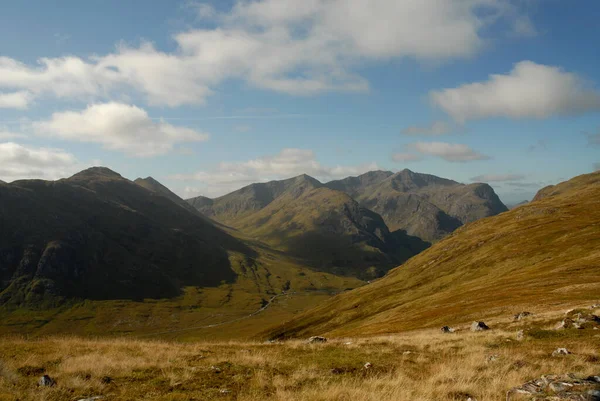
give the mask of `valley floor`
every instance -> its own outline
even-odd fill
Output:
[[[304,341],[294,340],[278,343],[244,342],[231,341],[186,343],[124,339],[91,339],[58,337],[30,340],[18,337],[0,338],[0,400],[77,400],[100,395],[107,400],[234,400],[247,401],[270,400],[349,400],[353,401],[412,400],[466,400],[471,397],[480,401],[505,400],[507,390],[543,375],[572,373],[583,377],[600,374],[600,331],[592,329],[553,330],[553,326],[565,316],[559,311],[553,314],[537,315],[515,323],[511,317],[488,322],[492,330],[472,334],[467,327],[459,327],[456,333],[443,334],[437,330],[424,330],[380,337],[331,339],[325,344],[308,344]],[[57,381],[53,387],[38,387],[37,382],[44,373]],[[557,347],[567,347],[571,355],[551,356]],[[517,341],[516,332],[524,329],[525,339]]]

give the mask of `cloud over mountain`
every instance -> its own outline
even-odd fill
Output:
[[[54,113],[50,120],[34,123],[33,128],[36,133],[66,140],[96,143],[101,144],[105,149],[120,151],[135,156],[144,157],[153,156],[166,153],[172,150],[175,144],[187,142],[199,142],[208,140],[208,134],[202,133],[186,127],[175,126],[163,121],[153,121],[144,109],[125,104],[112,102],[101,104],[94,104],[81,111],[70,111]]]
[[[203,184],[206,188],[201,190],[188,187],[185,191],[186,195],[202,193],[208,196],[215,196],[225,194],[250,183],[287,178],[303,174],[307,174],[325,181],[362,173],[379,168],[375,162],[357,166],[326,166],[317,160],[313,151],[308,149],[285,148],[275,155],[269,155],[242,162],[221,162],[217,168],[211,171],[201,171],[191,174],[177,174],[170,178],[181,181],[195,181]]]
[[[11,181],[19,179],[34,178],[55,179],[68,176],[75,172],[78,167],[78,162],[74,155],[60,149],[44,148],[40,148],[25,146],[11,142],[0,143],[0,179],[7,181]]]

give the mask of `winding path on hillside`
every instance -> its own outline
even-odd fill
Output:
[[[259,309],[247,315],[242,316],[234,319],[222,322],[207,325],[191,327],[186,328],[147,334],[138,335],[137,337],[148,337],[166,334],[197,330],[218,327],[220,326],[237,322],[250,318],[262,312],[268,308],[277,298],[288,295],[294,295],[298,292],[283,292],[272,297],[268,300],[266,304]]]

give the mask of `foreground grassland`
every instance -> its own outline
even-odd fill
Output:
[[[33,340],[11,337],[0,338],[0,400],[77,400],[87,397],[102,396],[107,400],[234,400],[247,401],[270,400],[334,400],[371,401],[466,400],[472,396],[481,401],[505,400],[505,391],[544,374],[574,373],[583,376],[600,374],[600,331],[592,329],[555,331],[551,327],[565,315],[558,311],[544,315],[537,315],[515,323],[510,317],[488,322],[493,330],[472,334],[465,325],[452,334],[443,334],[436,330],[427,330],[377,337],[331,339],[325,344],[307,344],[299,339],[278,343],[246,342],[212,342],[184,343],[122,339],[88,339],[57,337]],[[57,381],[56,387],[38,388],[36,382],[42,374],[47,374]],[[567,347],[573,354],[559,357],[550,356],[557,347]],[[516,331],[524,328],[526,334],[524,340],[516,341]],[[367,361],[373,366],[365,369]]]

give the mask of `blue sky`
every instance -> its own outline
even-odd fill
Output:
[[[488,181],[507,203],[530,198],[540,187],[600,168],[600,65],[598,50],[600,3],[592,0],[573,2],[554,0],[371,0],[282,0],[198,2],[186,1],[61,1],[59,7],[47,1],[22,1],[3,4],[0,16],[0,180],[9,181],[24,178],[57,179],[92,165],[107,165],[128,178],[153,176],[184,197],[220,195],[255,181],[286,178],[306,172],[324,181],[377,169],[396,170],[407,168],[465,182]]]

